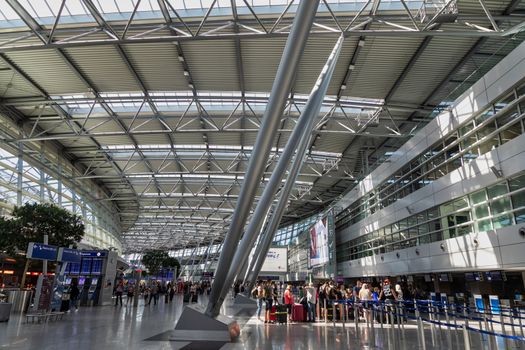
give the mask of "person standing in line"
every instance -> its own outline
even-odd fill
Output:
[[[254,296],[257,300],[257,313],[256,311],[258,321],[261,321],[260,314],[261,316],[263,302],[264,298],[264,292],[263,287],[261,282],[259,282],[257,286],[252,290],[252,296]]]
[[[169,299],[170,303],[172,302],[175,294],[175,287],[176,286],[172,285],[169,291]]]
[[[316,315],[317,293],[317,292],[311,281],[306,289],[307,305],[307,321],[310,322],[315,322]]]
[[[118,282],[115,291],[115,298],[116,296],[115,302],[115,306],[117,306],[120,300],[120,306],[122,306],[123,305],[122,300],[122,296],[124,291],[124,287],[123,282],[122,280]]]
[[[359,299],[361,302],[363,307],[363,311],[365,319],[368,323],[372,321],[371,317],[370,308],[370,302],[372,298],[371,292],[367,283],[364,283],[361,288],[359,294]]]
[[[126,305],[127,307],[128,303],[132,305],[133,304],[134,290],[134,284],[132,284],[128,282],[127,287],[127,298]]]
[[[158,286],[156,282],[154,282],[150,290],[149,297],[148,305],[150,305],[153,298],[154,305],[158,304],[157,303],[158,287]]]
[[[400,284],[396,284],[395,287],[395,292],[397,297],[396,300],[399,301],[403,301],[403,293],[402,288]]]
[[[353,291],[352,296],[354,300],[354,302],[358,302],[359,300],[359,293],[362,286],[362,284],[361,280],[357,280],[356,285],[353,287]]]
[[[291,290],[292,286],[290,285],[288,285],[284,293],[284,302],[287,308],[288,315],[289,317],[289,321],[292,321],[291,316],[292,311],[292,307],[294,303],[294,298]]]
[[[78,311],[78,306],[77,306],[79,294],[80,294],[80,291],[78,287],[78,281],[75,279],[74,279],[71,285],[70,296],[70,309],[73,307],[75,307],[75,311]]]
[[[143,292],[144,300],[144,304],[146,304],[148,300],[150,293],[150,288],[146,286],[144,288],[144,294]]]
[[[265,323],[270,323],[271,317],[270,317],[273,304],[274,295],[273,294],[273,289],[270,281],[267,281],[264,285],[264,292],[266,304],[265,307],[266,310],[265,315]]]

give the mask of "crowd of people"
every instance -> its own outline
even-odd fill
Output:
[[[259,281],[250,293],[257,301],[257,319],[262,321],[261,316],[264,306],[265,312],[264,323],[272,322],[270,315],[273,306],[279,304],[285,305],[288,315],[288,320],[292,322],[292,306],[297,303],[302,304],[307,315],[305,321],[310,322],[332,318],[335,312],[340,319],[344,312],[344,304],[360,303],[359,315],[372,322],[371,305],[376,302],[382,301],[387,303],[397,301],[410,300],[414,298],[420,299],[424,297],[422,290],[404,283],[397,283],[393,285],[388,278],[380,282],[370,283],[357,280],[355,284],[350,286],[330,280],[321,283],[289,284],[284,286],[282,282],[268,281]],[[243,286],[238,284],[234,288],[234,295],[238,293]]]
[[[119,279],[116,283],[113,292],[115,300],[115,306],[123,306],[122,296],[126,295],[126,301],[125,305],[132,305],[134,296],[137,291],[144,299],[144,304],[149,306],[153,302],[154,306],[158,303],[161,295],[165,297],[165,302],[171,303],[173,301],[175,294],[196,295],[209,294],[212,285],[208,281],[194,282],[185,282],[179,281],[174,283],[170,282],[152,281],[139,283],[138,291],[136,289],[136,284],[132,281],[126,281],[123,279]]]

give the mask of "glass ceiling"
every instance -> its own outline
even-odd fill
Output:
[[[52,25],[59,11],[62,0],[18,0],[23,7],[42,25]],[[100,12],[105,15],[107,20],[127,20],[139,0],[92,0]],[[235,0],[239,15],[250,14],[246,2],[250,5],[256,14],[271,13],[281,14],[289,0],[239,0]],[[175,10],[182,17],[203,16],[211,5],[214,0],[168,0],[170,7]],[[60,23],[94,22],[87,8],[81,0],[66,0]],[[0,27],[25,26],[16,12],[7,4],[6,0],[0,0]],[[157,0],[140,0],[135,19],[162,18],[160,8]],[[367,2],[362,0],[327,0],[333,11],[357,11]],[[231,0],[218,0],[210,14],[212,16],[231,16]],[[402,10],[402,5],[400,0],[382,0],[378,10]],[[422,0],[405,0],[410,8],[417,9],[422,5]],[[294,12],[296,8],[295,2],[289,11]],[[321,4],[320,11],[326,10],[325,6]]]

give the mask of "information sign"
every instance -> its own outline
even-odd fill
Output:
[[[65,262],[78,263],[79,263],[81,259],[81,255],[79,250],[67,248],[64,248],[60,247],[59,249],[58,247],[57,261]]]
[[[49,245],[46,245],[42,243],[30,242],[27,251],[26,256],[28,259],[43,260],[49,260],[54,261],[57,259],[58,247]]]

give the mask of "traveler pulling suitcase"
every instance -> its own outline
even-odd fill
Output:
[[[275,311],[276,321],[279,323],[287,323],[288,314],[287,311],[286,305],[282,304],[276,306],[276,313]]]
[[[304,307],[302,304],[296,303],[295,303],[292,308],[292,320],[295,322],[305,322],[304,311]]]

